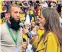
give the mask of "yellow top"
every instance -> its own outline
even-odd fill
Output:
[[[26,14],[22,13],[20,15],[20,21],[26,20],[25,19],[25,15]]]
[[[33,37],[31,38],[35,41],[32,42],[33,46],[37,48],[38,41],[44,32],[44,30],[42,29],[38,29],[37,33],[38,35],[38,39],[37,37]]]
[[[39,8],[38,14],[40,17],[41,12]]]
[[[33,10],[29,10],[29,14],[33,14]]]
[[[34,17],[32,17],[32,21],[34,21]]]
[[[49,32],[46,37],[46,38],[41,40],[39,44],[38,43],[37,39],[38,40],[40,39],[37,38],[33,40],[35,40],[33,44],[33,45],[37,44],[37,46],[34,47],[36,47],[38,52],[60,52],[60,46],[57,36],[55,36],[55,34],[51,32]]]
[[[27,40],[28,38],[26,34],[23,34],[23,39]]]
[[[2,24],[2,20],[0,18],[0,24]]]
[[[2,12],[2,8],[3,8],[2,4],[0,4],[0,14]]]
[[[24,18],[25,16],[24,12],[23,14],[22,12],[20,15],[20,18]]]
[[[43,29],[39,29],[37,32],[39,39],[44,32],[44,30]]]

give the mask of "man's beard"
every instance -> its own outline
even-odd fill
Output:
[[[20,20],[16,20],[12,17],[10,17],[11,27],[12,29],[16,31],[19,30],[20,26],[20,24],[19,26]]]

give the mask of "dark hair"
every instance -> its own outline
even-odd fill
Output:
[[[46,22],[44,28],[45,28],[45,32],[41,38],[40,38],[41,40],[44,36],[44,39],[49,31],[54,33],[58,38],[60,44],[62,44],[62,37],[60,25],[59,17],[60,17],[58,13],[55,9],[51,8],[45,8],[47,9],[43,9],[42,14],[45,18]]]

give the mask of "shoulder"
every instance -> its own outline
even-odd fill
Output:
[[[48,32],[48,36],[51,36],[55,35],[53,32]]]
[[[1,32],[0,30],[1,34],[5,34],[7,31],[6,22],[2,24],[1,25],[0,27],[2,28],[0,28]]]
[[[5,23],[1,24],[2,27],[6,25],[6,21]]]
[[[47,35],[48,40],[51,40],[55,42],[58,42],[58,38],[55,33],[51,32],[50,31]]]
[[[23,29],[24,28],[20,27],[19,32],[21,34],[23,34]]]
[[[1,24],[1,29],[2,29],[6,27],[6,21],[5,23]]]
[[[54,38],[56,37],[56,34],[52,32],[48,32],[47,37]]]

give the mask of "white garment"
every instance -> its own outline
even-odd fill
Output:
[[[27,52],[31,52],[32,45],[30,44],[28,44],[26,51]]]
[[[29,14],[27,14],[26,19],[24,23],[26,25],[27,24],[31,25],[30,20]]]
[[[45,1],[45,3],[41,3],[42,8],[47,7],[48,7],[48,5]]]
[[[36,36],[38,34],[36,32],[32,31],[31,30],[32,36]]]

